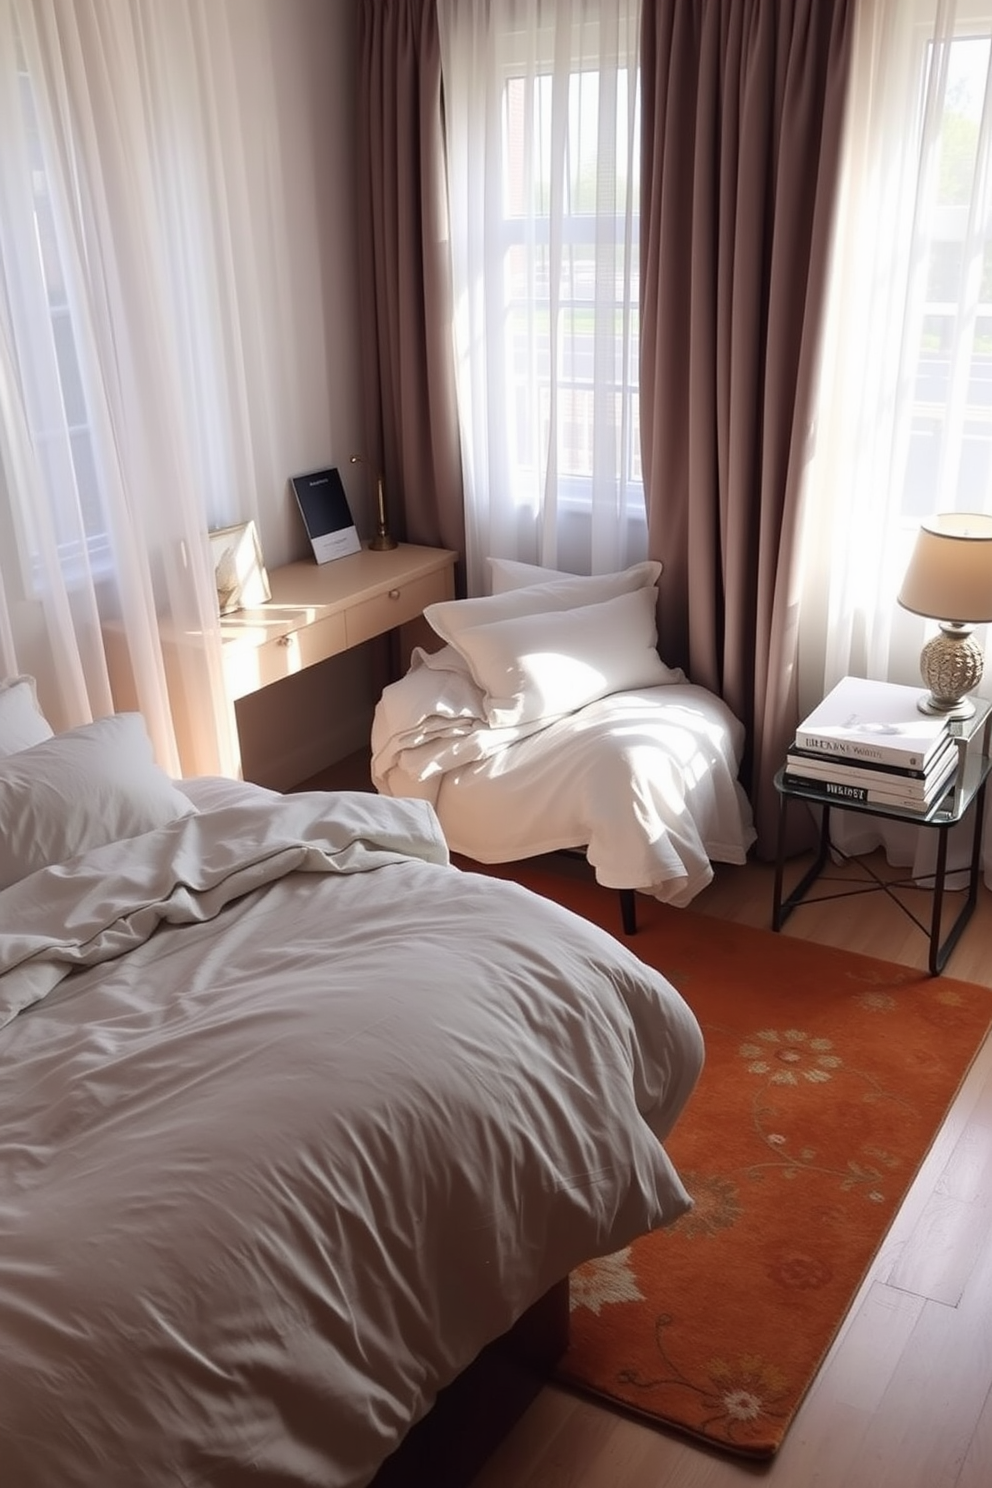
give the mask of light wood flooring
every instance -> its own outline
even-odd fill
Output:
[[[986,1040],[777,1457],[767,1465],[739,1462],[593,1404],[555,1386],[547,1386],[476,1479],[473,1488],[734,1488],[761,1481],[775,1488],[984,1488],[992,1486],[992,1041]],[[796,910],[781,932],[920,967],[927,966],[927,938],[884,894],[873,893]],[[718,866],[714,883],[694,901],[693,910],[767,929],[771,921],[772,867],[752,862],[743,868]],[[944,974],[992,986],[992,893],[982,886],[976,911]],[[307,783],[363,788],[368,780],[364,762],[353,757],[343,769]],[[886,868],[878,853],[869,860],[883,876]]]

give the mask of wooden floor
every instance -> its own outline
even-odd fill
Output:
[[[957,1099],[776,1459],[762,1466],[736,1461],[598,1406],[557,1387],[547,1387],[474,1482],[473,1488],[734,1488],[757,1480],[775,1488],[988,1488],[992,1483],[992,1042],[987,1041],[963,1084]],[[873,893],[795,911],[781,933],[927,968],[927,938],[884,894]],[[744,868],[718,867],[714,883],[692,904],[697,911],[765,928],[770,924],[772,869],[751,863]],[[992,986],[992,893],[981,887],[978,907],[944,974]],[[364,785],[361,761],[340,784]],[[886,865],[874,854],[870,861],[884,875]]]

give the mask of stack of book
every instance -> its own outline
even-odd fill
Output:
[[[924,714],[917,707],[922,688],[844,677],[801,725],[786,760],[783,783],[815,789],[838,799],[926,815],[954,783],[959,759],[958,746],[945,718]]]

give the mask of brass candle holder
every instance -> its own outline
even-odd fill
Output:
[[[387,551],[397,548],[397,541],[389,533],[384,487],[383,474],[379,472],[376,479],[376,498],[377,502],[376,519],[376,530],[369,544],[370,551]],[[362,456],[352,456],[349,463],[370,463]]]

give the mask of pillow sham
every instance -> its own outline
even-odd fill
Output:
[[[35,679],[27,675],[18,675],[0,681],[0,758],[4,758],[52,737],[53,731],[38,705]]]
[[[681,680],[683,675],[669,670],[656,651],[656,591],[652,585],[596,604],[542,614],[518,616],[466,629],[453,644],[466,661],[478,686],[483,690],[487,724],[491,727],[503,727],[563,716],[612,693]]]
[[[651,588],[653,604],[657,598],[655,587],[661,571],[661,564],[655,561],[646,561],[614,574],[595,576],[561,576],[550,582],[526,586],[504,593],[458,600],[442,601],[426,607],[424,614],[429,624],[443,640],[458,647],[458,637],[471,628],[521,616],[563,611],[596,604],[633,591]]]
[[[151,743],[140,713],[112,715],[52,737],[0,760],[0,891],[36,871],[117,840],[134,837],[196,812],[193,804],[154,761]]]
[[[565,578],[582,577],[558,570],[515,560],[490,557],[487,561],[490,574],[490,594],[502,594],[533,585],[554,582]],[[657,572],[652,582],[657,582],[657,578],[664,569],[659,560],[657,564]],[[593,597],[587,602],[598,602]]]
[[[563,578],[576,576],[558,570],[513,560],[490,557],[487,561],[490,573],[490,594],[506,593],[530,585],[557,581]]]

